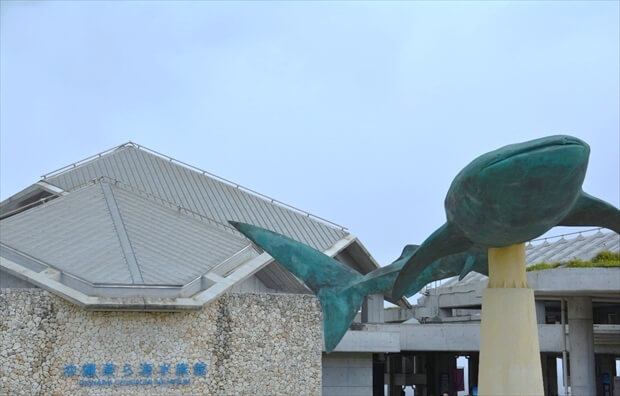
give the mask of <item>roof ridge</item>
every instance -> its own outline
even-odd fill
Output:
[[[224,223],[205,215],[192,210],[174,202],[170,201],[151,192],[146,191],[118,179],[108,176],[100,176],[66,191],[72,192],[86,188],[92,185],[100,183],[103,184],[105,183],[112,184],[116,187],[128,192],[133,195],[142,198],[146,195],[150,201],[158,205],[170,208],[170,209],[175,208],[180,212],[185,212],[184,214],[188,217],[197,216],[208,223],[212,223],[212,225],[223,227],[224,230],[236,236],[240,236],[242,235],[233,227],[228,224]]]
[[[220,223],[214,220],[185,208],[188,212],[210,221],[208,223],[173,208],[182,208],[177,205],[170,203],[147,192],[139,193],[139,189],[119,181],[113,182],[106,180],[98,180],[103,191],[110,211],[110,215],[117,232],[123,254],[126,258],[127,267],[135,284],[148,284],[149,267],[140,251],[140,237],[136,232],[135,217],[130,216],[132,205],[137,205],[144,208],[149,207],[148,211],[152,214],[151,209],[156,207],[174,216],[175,221],[179,221],[183,224],[194,228],[205,234],[216,235],[229,241],[232,240],[244,247],[215,266],[219,265],[237,255],[253,244],[231,226]],[[189,283],[199,281],[204,274],[202,273],[192,279]],[[211,223],[216,222],[219,227]],[[146,216],[147,219],[153,216]],[[226,226],[223,230],[221,226]]]
[[[348,229],[341,225],[291,205],[229,180],[197,167],[131,141],[127,142],[63,167],[40,176],[42,180],[58,176],[66,172],[109,154],[117,150],[125,148],[133,148],[152,155],[159,157],[168,161],[212,178],[218,181],[233,187],[274,204],[280,206],[311,218],[332,227],[336,227],[343,231]]]
[[[125,261],[132,280],[132,284],[143,284],[144,282],[141,270],[125,225],[122,214],[118,205],[117,200],[109,183],[101,183],[100,187],[102,190],[104,198],[108,208],[109,214],[116,231],[117,238],[118,238]]]

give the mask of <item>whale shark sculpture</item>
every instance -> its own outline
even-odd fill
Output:
[[[455,177],[444,200],[447,222],[429,236],[407,261],[399,273],[391,294],[397,298],[406,294],[426,268],[442,257],[465,251],[474,247],[479,250],[509,246],[536,238],[555,226],[601,226],[620,233],[620,211],[610,204],[589,195],[582,190],[590,152],[589,145],[572,136],[558,135],[506,146],[476,158]]]
[[[366,295],[377,293],[391,293],[393,299],[413,295],[429,282],[457,275],[462,279],[471,270],[488,275],[488,248],[506,246],[534,239],[556,225],[575,226],[601,226],[620,233],[620,211],[612,205],[586,194],[581,187],[585,176],[590,149],[585,142],[570,136],[551,136],[522,143],[506,146],[476,158],[456,176],[448,192],[445,202],[447,222],[426,239],[421,246],[407,245],[398,259],[391,264],[364,275],[310,247],[287,237],[252,225],[230,221],[234,227],[272,256],[305,283],[319,298],[323,313],[325,349],[329,353],[334,349],[348,328]]]
[[[418,245],[407,245],[399,258],[389,265],[375,270],[364,275],[311,247],[280,234],[253,225],[232,221],[228,222],[253,242],[267,252],[276,260],[304,282],[319,298],[323,314],[324,339],[325,349],[327,353],[332,351],[344,335],[359,310],[365,296],[372,294],[389,292],[392,288],[399,271],[417,250]],[[425,285],[433,281],[457,275],[463,277],[472,270],[486,275],[488,271],[486,250],[471,249],[466,252],[444,257],[427,267],[408,288],[405,294],[413,295]]]

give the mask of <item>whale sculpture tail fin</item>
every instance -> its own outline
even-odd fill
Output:
[[[316,294],[320,302],[323,315],[323,326],[325,350],[327,354],[333,351],[349,328],[360,308],[364,300],[365,296],[359,292],[356,288],[349,288],[343,289],[331,287],[324,287]]]
[[[360,308],[366,294],[363,294],[364,288],[354,287],[363,278],[360,273],[315,249],[285,236],[259,227],[244,223],[229,221],[232,226],[269,254],[292,273],[303,281],[316,295],[319,299],[323,314],[323,323],[325,350],[328,354],[334,349],[344,335]]]

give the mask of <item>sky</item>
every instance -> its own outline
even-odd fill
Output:
[[[131,140],[347,227],[383,266],[398,257],[404,244],[420,243],[445,221],[443,201],[453,177],[476,156],[505,145],[554,134],[570,134],[590,143],[591,155],[584,191],[620,206],[620,9],[618,1],[478,2],[55,2],[2,1],[0,11],[0,199],[4,199],[37,181],[43,174]],[[570,232],[571,228],[552,229],[548,235]]]

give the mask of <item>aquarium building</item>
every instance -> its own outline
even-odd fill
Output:
[[[251,394],[399,395],[402,390],[415,395],[468,394],[476,389],[481,294],[487,279],[475,274],[428,288],[413,308],[406,299],[394,300],[389,294],[368,296],[355,323],[332,354],[323,354],[321,313],[318,301],[298,279],[227,224],[227,220],[246,222],[279,232],[311,246],[365,274],[380,267],[359,239],[341,226],[134,143],[127,143],[50,173],[0,204],[0,296],[2,300],[0,330],[0,394],[63,394],[79,392],[94,394]],[[535,293],[545,391],[550,395],[565,391],[558,384],[570,383],[573,394],[612,395],[620,390],[616,370],[620,352],[620,268],[563,268],[527,273]],[[589,258],[602,251],[620,252],[620,236],[604,229],[593,233],[528,244],[528,264]],[[467,370],[457,367],[464,357]],[[385,300],[394,305],[384,309]]]

